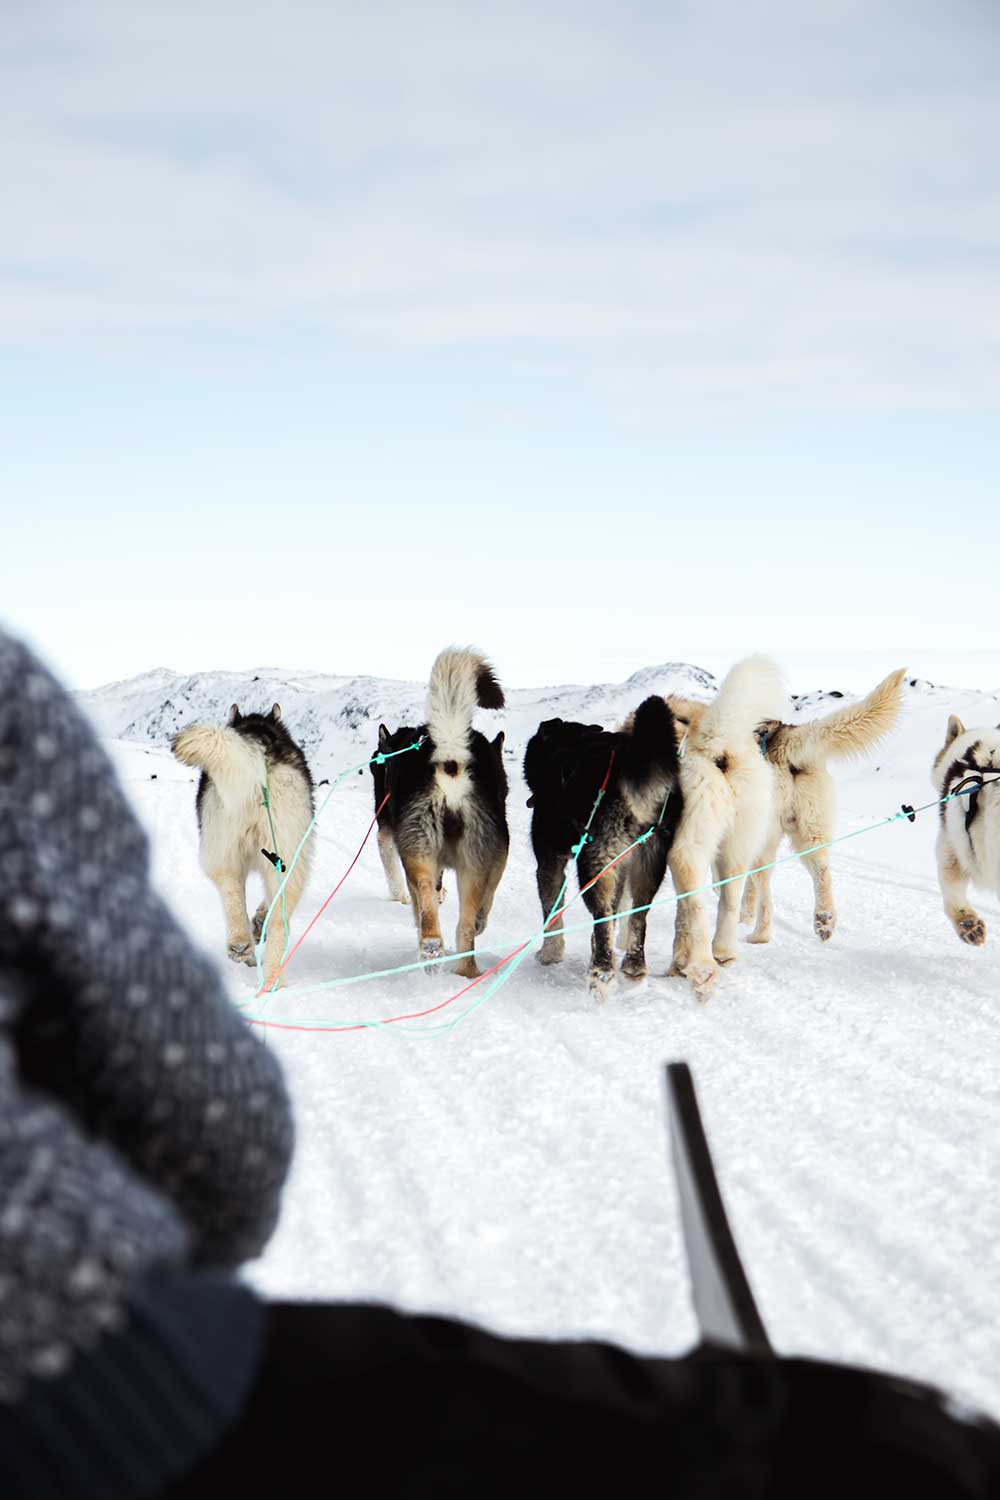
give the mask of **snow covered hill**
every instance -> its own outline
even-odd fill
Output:
[[[997,723],[997,694],[912,684],[902,726],[870,761],[840,770],[840,832],[865,832],[838,849],[833,869],[841,925],[827,946],[811,934],[811,883],[794,863],[776,872],[776,938],[721,974],[712,1000],[699,1006],[684,982],[666,979],[674,909],[665,904],[650,915],[650,978],[638,989],[621,982],[602,1008],[585,993],[586,930],[571,931],[566,964],[544,971],[528,957],[507,984],[449,1033],[406,1028],[352,1031],[263,1031],[285,1061],[298,1112],[299,1150],[280,1230],[253,1277],[271,1292],[293,1296],[385,1298],[408,1307],[449,1310],[513,1332],[604,1335],[641,1349],[679,1352],[694,1336],[664,1133],[660,1068],[671,1057],[691,1062],[736,1230],[767,1323],[779,1348],[863,1362],[933,1380],[1000,1413],[1000,911],[995,896],[975,898],[992,932],[981,952],[960,946],[941,910],[933,863],[934,811],[869,832],[878,820],[933,798],[928,771],[951,711],[971,725]],[[424,690],[416,684],[265,669],[184,677],[161,670],[84,695],[152,839],[156,881],[195,939],[217,955],[231,995],[260,1018],[304,1027],[379,1020],[441,1004],[462,986],[446,969],[323,989],[331,981],[411,962],[416,950],[410,912],[387,901],[374,840],[290,967],[287,991],[254,1005],[252,970],[225,963],[218,897],[198,869],[192,775],[164,747],[180,723],[279,702],[321,779],[366,757],[380,722],[419,722]],[[649,692],[676,689],[710,697],[715,678],[695,666],[643,668],[624,684],[511,691],[506,713],[482,716],[483,728],[508,730],[512,855],[481,950],[489,964],[537,930],[539,919],[519,762],[524,740],[540,719],[558,714],[611,724]],[[336,787],[319,825],[316,871],[293,926],[300,933],[349,864],[372,818],[371,778],[363,773]],[[797,673],[798,713],[812,714],[831,704],[816,675]],[[443,911],[446,933],[455,916],[453,892]]]

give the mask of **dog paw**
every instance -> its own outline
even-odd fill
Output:
[[[816,912],[814,919],[814,930],[821,941],[826,942],[831,938],[836,926],[836,914],[832,912]]]
[[[716,964],[698,963],[693,963],[688,966],[686,975],[698,1000],[707,999],[714,986],[718,970]]]
[[[421,940],[418,951],[418,958],[424,962],[442,957],[444,953],[444,944],[442,938],[426,938]]]
[[[249,940],[244,942],[238,941],[230,941],[227,946],[227,952],[230,959],[235,962],[251,965],[255,964],[254,944]]]
[[[751,934],[747,935],[745,941],[750,944],[761,945],[770,943],[772,934],[770,929],[755,929]]]
[[[538,963],[546,966],[562,962],[565,955],[565,942],[561,939],[556,940],[548,939],[543,942],[541,947],[535,954],[535,958]]]
[[[410,905],[408,893],[405,891],[397,889],[392,889],[389,894],[390,901],[406,906]]]
[[[644,955],[630,953],[625,956],[622,962],[620,971],[623,976],[633,981],[644,979],[648,971]]]
[[[602,1003],[606,1000],[614,982],[615,975],[613,970],[591,970],[588,975],[587,986],[589,994],[598,1002]]]
[[[974,914],[970,915],[956,922],[956,931],[963,942],[973,946],[982,946],[986,939],[986,926],[983,920]]]
[[[721,946],[713,948],[713,956],[717,964],[721,966],[726,966],[735,962],[739,956],[737,952],[733,949]]]
[[[457,976],[468,979],[475,979],[479,977],[481,972],[475,960],[472,956],[468,956],[457,963],[454,971]]]
[[[666,972],[666,977],[679,978],[686,978],[688,965],[687,960],[674,959]]]

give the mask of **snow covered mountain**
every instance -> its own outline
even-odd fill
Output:
[[[375,746],[379,722],[417,724],[424,720],[425,685],[377,678],[261,668],[246,672],[212,672],[184,675],[161,669],[78,695],[104,737],[166,747],[176,730],[196,719],[223,723],[234,701],[245,711],[265,711],[279,701],[285,721],[306,752],[318,776],[329,775]],[[543,718],[562,716],[613,725],[648,694],[674,692],[707,698],[717,689],[714,675],[695,666],[673,663],[640,669],[624,683],[586,687],[570,685],[509,691],[503,721],[513,757]],[[485,715],[482,722],[486,728],[496,716]]]

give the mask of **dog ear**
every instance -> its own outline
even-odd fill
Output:
[[[384,723],[380,723],[378,731],[378,740],[380,747],[385,745],[391,737],[390,732]]]
[[[237,721],[241,716],[237,703],[233,703],[229,711],[228,722],[231,725]]]
[[[505,740],[505,731],[500,731],[496,736],[492,742],[492,746],[499,754],[502,750]]]
[[[275,721],[281,720],[281,709],[279,703],[275,702],[272,706],[270,713],[270,718]]]
[[[945,741],[945,748],[949,745],[958,737],[966,732],[965,727],[957,715],[952,714],[949,717]]]

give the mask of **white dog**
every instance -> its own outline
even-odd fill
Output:
[[[726,676],[715,699],[708,704],[668,697],[685,749],[680,763],[683,812],[670,855],[670,868],[678,895],[704,886],[710,869],[716,881],[729,882],[720,886],[715,937],[710,941],[706,906],[702,894],[678,900],[671,974],[685,974],[700,998],[707,994],[720,966],[737,959],[738,918],[743,881],[733,878],[752,867],[772,815],[773,777],[761,754],[755,731],[760,722],[779,713],[786,697],[779,668],[769,658],[754,656],[736,664]]]
[[[786,700],[779,667],[767,657],[754,656],[737,663],[726,676],[715,698],[707,704],[670,695],[665,699],[673,714],[678,744],[683,811],[670,851],[669,866],[678,896],[671,975],[685,975],[700,999],[708,995],[720,965],[732,963],[738,956],[737,935],[742,880],[732,878],[751,868],[772,816],[773,778],[754,734],[759,723],[780,713]],[[703,889],[713,879],[721,881],[715,937],[711,937]]]
[[[890,674],[864,698],[823,717],[797,725],[773,721],[760,726],[761,745],[774,777],[773,813],[765,839],[753,864],[767,866],[775,860],[785,835],[798,853],[833,840],[836,816],[836,791],[826,763],[831,759],[865,756],[895,725],[901,712],[904,668]],[[802,859],[814,883],[814,931],[823,942],[829,940],[837,924],[828,851],[820,848]],[[757,923],[747,941],[760,944],[770,942],[772,931],[771,871],[767,869],[748,879],[740,920]]]
[[[941,805],[937,853],[938,876],[946,913],[961,941],[980,947],[986,939],[986,925],[967,901],[968,883],[1000,894],[1000,790],[992,784],[1000,774],[1000,728],[967,729],[954,714],[949,718],[945,743],[933,762],[932,780],[940,797],[952,795],[952,800]]]
[[[313,783],[305,757],[281,721],[279,704],[274,704],[269,714],[242,714],[234,703],[226,727],[196,723],[175,735],[171,748],[178,761],[202,770],[196,800],[202,869],[219,891],[225,917],[228,954],[234,961],[255,964],[254,941],[259,940],[265,915],[281,881],[276,860],[287,870],[313,816]],[[265,988],[270,988],[278,976],[285,944],[285,925],[297,906],[308,877],[313,838],[310,834],[268,923],[263,966]],[[246,904],[246,881],[252,870],[263,876],[266,895],[250,925]]]

